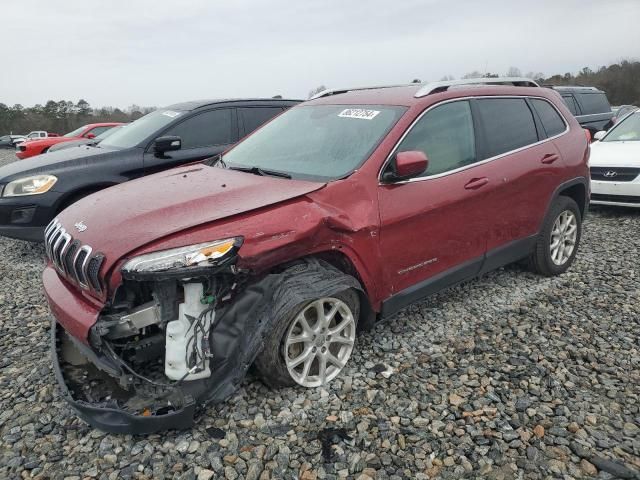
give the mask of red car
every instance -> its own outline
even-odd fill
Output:
[[[124,125],[122,123],[106,122],[104,123],[97,123],[85,125],[62,136],[51,136],[41,139],[27,141],[19,144],[17,148],[16,155],[19,159],[24,159],[47,152],[51,146],[56,144],[74,140],[85,139],[91,139],[116,126]]]
[[[202,164],[193,164],[106,189],[83,199],[62,212],[45,230],[45,247],[50,260],[43,274],[44,287],[53,316],[53,349],[56,374],[67,399],[85,421],[108,431],[142,433],[190,426],[203,405],[224,400],[236,390],[252,364],[270,386],[320,387],[340,374],[353,352],[357,329],[365,329],[427,295],[506,264],[526,259],[532,270],[546,276],[564,273],[575,259],[589,196],[589,144],[584,132],[556,92],[524,79],[458,81],[384,88],[329,91],[276,117],[224,154]],[[469,84],[509,82],[513,86]]]

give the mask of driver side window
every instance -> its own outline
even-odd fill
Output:
[[[183,150],[197,148],[219,145],[224,145],[232,143],[232,110],[227,108],[207,111],[195,115],[185,120],[173,127],[163,134],[163,136],[174,135],[181,137]]]
[[[422,116],[403,140],[398,148],[398,152],[418,150],[424,152],[429,160],[428,169],[420,176],[430,176],[443,173],[472,164],[476,161],[476,155],[475,140],[471,108],[468,101],[456,101],[437,106]]]

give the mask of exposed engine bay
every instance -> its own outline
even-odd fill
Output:
[[[146,433],[171,428],[187,428],[192,425],[194,415],[209,403],[223,401],[237,389],[262,346],[273,321],[282,311],[314,297],[318,292],[360,287],[352,278],[319,261],[310,261],[256,278],[238,270],[233,261],[206,270],[207,276],[190,269],[191,278],[179,278],[184,272],[125,277],[110,306],[104,310],[91,330],[88,346],[79,342],[54,323],[53,338],[57,359],[57,374],[60,385],[66,386],[67,399],[86,421],[104,430],[120,433]],[[327,268],[332,268],[333,276],[327,277]]]
[[[62,370],[71,394],[75,399],[98,405],[117,407],[133,415],[152,416],[165,414],[185,406],[192,398],[182,387],[211,377],[212,348],[211,333],[217,320],[216,313],[225,302],[229,302],[243,274],[238,272],[232,260],[213,267],[195,268],[188,272],[194,277],[180,278],[185,273],[179,271],[140,276],[131,274],[116,291],[113,302],[104,310],[90,332],[91,351],[63,332],[59,336],[57,343]]]

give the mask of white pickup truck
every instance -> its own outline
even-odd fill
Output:
[[[52,133],[51,133],[44,131],[32,131],[25,136],[27,141],[28,140],[32,140],[45,138],[50,137],[56,137],[60,135]]]
[[[25,135],[21,135],[11,143],[18,149],[19,144],[27,141],[38,140],[49,137],[56,137],[60,135],[44,131],[33,131]]]

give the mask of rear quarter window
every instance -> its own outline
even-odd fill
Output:
[[[582,114],[590,114],[607,113],[611,111],[610,105],[604,93],[578,93],[577,96],[582,108]]]
[[[573,96],[571,95],[564,95],[563,94],[562,99],[568,108],[570,112],[574,115],[578,115],[578,108],[575,100]]]
[[[525,100],[520,98],[509,99],[498,98],[500,99],[479,99],[477,103],[480,119],[485,133],[486,147],[484,158],[490,158],[538,142],[538,136],[533,115]]]
[[[539,117],[545,131],[548,137],[552,137],[561,134],[566,128],[566,124],[558,112],[549,102],[539,99],[531,99],[531,103],[536,111]]]

